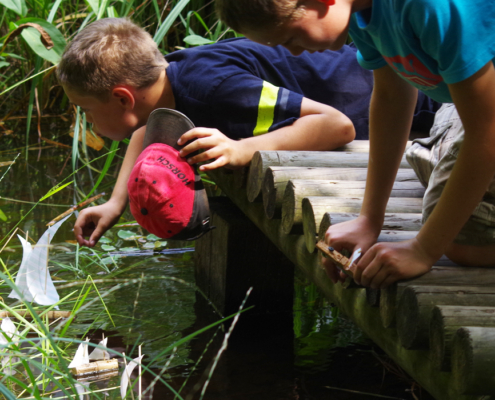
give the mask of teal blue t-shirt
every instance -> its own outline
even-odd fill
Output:
[[[376,69],[388,64],[403,78],[433,99],[440,102],[452,102],[447,84],[455,83],[470,77],[495,57],[495,3],[489,0],[374,0],[370,9],[354,13],[351,18],[350,34],[358,49],[358,60],[361,66],[368,69]]]

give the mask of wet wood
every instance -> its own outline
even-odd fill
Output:
[[[366,152],[341,152],[337,151],[333,152],[299,151],[261,151],[255,153],[251,161],[247,183],[248,200],[254,202],[258,197],[260,193],[264,176],[268,167],[273,166],[300,167],[337,168],[367,168],[369,154]],[[404,156],[399,168],[411,168]]]
[[[280,218],[284,192],[289,181],[299,179],[325,181],[333,180],[338,181],[363,181],[363,186],[367,176],[367,168],[313,168],[291,167],[279,167],[276,166],[267,168],[262,185],[262,196],[267,218]],[[396,182],[419,182],[416,175],[412,169],[400,169],[397,174],[396,178]]]
[[[196,284],[223,315],[229,315],[237,311],[245,296],[248,289],[254,287],[246,306],[255,305],[255,309],[251,310],[249,314],[266,313],[274,314],[291,311],[293,302],[293,292],[294,266],[274,244],[226,197],[210,199],[211,225],[217,227],[196,241],[195,252],[195,280]]]
[[[359,215],[358,213],[330,213],[324,208],[314,207],[309,198],[302,199],[303,231],[307,247],[310,252],[314,251],[316,240],[320,239],[324,239],[326,231],[332,225],[356,219]],[[386,213],[384,219],[383,230],[402,231],[420,231],[422,224],[422,214],[416,213]]]
[[[303,233],[303,224],[302,201],[305,198],[318,196],[354,198],[358,197],[363,198],[366,182],[362,181],[322,181],[290,180],[284,194],[282,208],[282,221],[284,229],[289,233]],[[425,189],[419,182],[395,182],[390,197],[399,199],[408,198],[416,198],[422,200]],[[391,202],[391,199],[388,206],[396,208],[392,209],[388,212],[393,212],[397,209],[399,202]]]
[[[70,311],[51,311],[45,312],[42,310],[36,310],[37,315],[43,313],[43,315],[39,317],[44,318],[48,317],[49,320],[53,320],[61,318],[68,318],[72,315]],[[5,318],[7,317],[12,318],[16,318],[19,316],[26,319],[32,319],[32,315],[30,311],[26,310],[15,310],[15,314],[8,311],[0,311],[0,318]]]
[[[453,341],[452,350],[452,383],[459,393],[467,395],[485,395],[484,399],[493,399],[489,395],[495,395],[495,375],[493,366],[495,358],[495,328],[489,327],[462,327],[456,331]]]
[[[103,372],[114,370],[118,370],[119,367],[117,359],[112,359],[108,360],[103,360],[81,365],[78,367],[71,369],[72,374],[76,376],[86,375],[99,374]]]
[[[434,306],[446,305],[469,306],[487,306],[491,307],[495,306],[495,288],[483,286],[448,286],[409,286],[404,289],[397,303],[397,331],[400,342],[402,346],[408,349],[427,349],[429,345],[429,331],[431,315]]]
[[[432,311],[430,325],[429,341],[430,347],[431,361],[434,367],[443,371],[451,371],[451,350],[452,342],[455,332],[460,328],[464,326],[491,327],[495,327],[495,307],[453,306],[435,306]]]

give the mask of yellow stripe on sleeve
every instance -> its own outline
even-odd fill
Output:
[[[275,106],[276,106],[279,88],[265,81],[264,80],[262,89],[258,108],[258,112],[257,123],[252,135],[256,136],[267,133],[269,129],[273,123],[274,119]]]

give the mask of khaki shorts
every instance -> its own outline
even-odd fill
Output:
[[[433,210],[439,199],[452,170],[464,138],[464,129],[454,104],[444,104],[436,113],[434,124],[430,132],[430,138],[416,139],[406,153],[407,160],[414,170],[422,184],[427,188],[423,200],[423,223],[425,222]],[[481,202],[477,206],[469,219],[454,241],[460,244],[481,246],[495,243],[495,178],[491,183]]]

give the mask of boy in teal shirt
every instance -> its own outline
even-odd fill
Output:
[[[362,66],[374,70],[375,85],[370,108],[370,157],[368,178],[361,213],[356,220],[330,227],[326,235],[326,242],[337,250],[361,248],[365,253],[358,263],[354,276],[358,283],[375,288],[383,288],[400,279],[410,278],[427,272],[443,253],[460,264],[495,266],[495,202],[492,182],[495,172],[495,71],[492,60],[495,56],[495,4],[486,1],[440,0],[303,0],[217,0],[217,7],[222,20],[254,41],[270,46],[283,45],[295,54],[341,48],[350,34],[358,48],[358,60]],[[425,214],[427,220],[415,239],[398,243],[375,243],[381,229],[385,209],[408,135],[418,89],[437,101],[454,102],[460,118],[447,106],[438,113],[434,139],[429,144],[432,153],[455,160],[444,164],[448,169],[430,171],[431,177],[420,176],[423,182],[429,182],[428,191],[436,193],[439,197]],[[337,270],[325,260],[324,264],[333,282],[339,278]],[[450,129],[456,120],[462,121],[462,127],[456,126],[457,133],[452,140]],[[414,151],[408,156],[416,167],[422,163],[414,159],[423,152]],[[436,173],[443,175],[443,179],[437,179]],[[426,159],[433,165],[432,156]],[[444,187],[438,190],[439,180]]]

